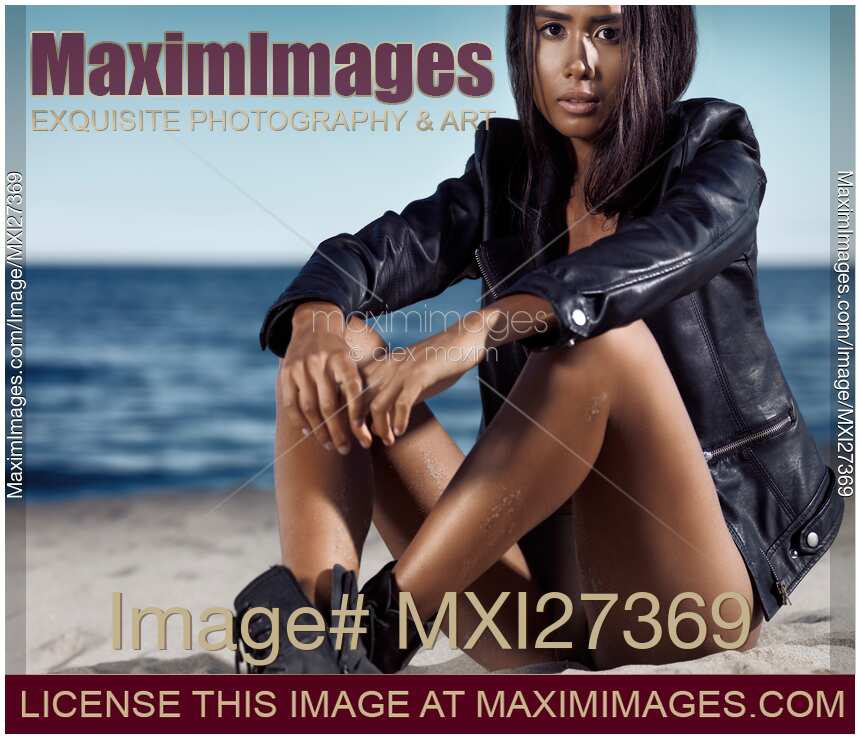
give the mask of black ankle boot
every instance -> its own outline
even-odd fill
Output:
[[[295,674],[380,673],[366,656],[363,642],[358,638],[356,648],[350,648],[350,634],[343,635],[341,649],[336,649],[336,637],[326,628],[333,623],[332,610],[341,608],[341,597],[345,592],[349,597],[348,608],[355,608],[357,589],[356,574],[336,564],[332,569],[331,607],[328,611],[322,610],[321,614],[326,622],[325,638],[319,646],[310,650],[301,650],[292,644],[287,632],[287,622],[291,613],[302,607],[314,607],[289,568],[279,565],[273,566],[249,583],[237,596],[234,603],[236,613],[234,627],[237,648],[235,656],[236,672],[241,672],[241,662],[246,662],[248,672],[272,674],[279,673]],[[254,607],[278,609],[279,625],[278,654],[271,663],[264,665],[253,665],[244,658],[246,654],[260,661],[270,656],[272,647],[259,648],[245,642],[239,628],[245,612]],[[266,641],[271,632],[271,621],[266,614],[256,614],[249,620],[248,629],[250,637],[257,643]],[[295,632],[292,639],[308,644],[318,640],[320,632]],[[309,614],[304,614],[295,619],[296,624],[315,625],[317,621]]]
[[[370,612],[370,620],[367,631],[363,636],[366,648],[367,656],[374,665],[385,674],[395,673],[406,666],[421,646],[421,638],[416,626],[411,617],[407,618],[407,646],[404,650],[399,647],[399,597],[400,591],[392,572],[397,560],[393,560],[387,564],[361,588],[360,593],[364,595],[363,608]],[[422,623],[427,634],[435,619],[431,618]]]
[[[329,617],[329,623],[342,624],[346,627],[351,627],[355,622],[355,616],[345,618],[341,615],[334,617],[331,613],[342,608],[342,595],[348,595],[346,610],[356,610],[358,592],[356,572],[347,570],[339,564],[335,564],[332,571],[331,594],[331,607]],[[379,670],[369,659],[360,633],[355,641],[355,647],[352,647],[352,634],[347,631],[342,636],[341,650],[337,650],[339,664],[343,673],[374,674],[379,674]],[[368,619],[366,615],[359,620],[359,627],[368,628]],[[331,635],[333,649],[336,642],[336,637]]]

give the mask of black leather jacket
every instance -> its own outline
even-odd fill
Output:
[[[340,234],[322,242],[293,282],[269,310],[260,333],[261,345],[283,357],[290,336],[292,311],[298,303],[312,299],[334,302],[347,314],[373,315],[401,308],[436,295],[463,278],[481,278],[487,304],[509,293],[528,292],[549,300],[559,320],[559,329],[505,345],[479,366],[480,376],[506,397],[531,351],[571,344],[641,318],[655,335],[689,412],[714,481],[728,527],[750,571],[766,618],[771,618],[805,574],[832,544],[841,523],[844,503],[835,491],[835,475],[823,462],[784,377],[763,324],[757,292],[757,220],[766,182],[753,130],[743,107],[717,98],[699,98],[674,103],[667,112],[666,134],[656,161],[644,174],[652,190],[636,213],[622,213],[615,233],[567,255],[567,238],[532,256],[513,219],[524,147],[518,121],[498,117],[477,130],[474,151],[462,176],[443,181],[432,196],[408,204],[400,214],[389,211],[354,234]],[[482,385],[483,429],[504,401]],[[563,198],[546,202],[560,234],[565,227]]]

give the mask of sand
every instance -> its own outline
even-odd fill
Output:
[[[121,498],[90,498],[51,503],[33,503],[27,507],[27,672],[32,673],[224,673],[233,671],[232,652],[210,653],[196,647],[184,651],[176,618],[168,630],[168,650],[158,650],[154,628],[145,632],[141,650],[133,650],[128,642],[119,651],[112,647],[112,592],[123,593],[126,624],[130,608],[182,606],[195,613],[194,636],[200,628],[199,614],[208,607],[231,608],[235,594],[259,572],[278,561],[279,551],[271,490],[245,489],[224,503],[223,494],[203,493],[162,494]],[[623,667],[613,673],[813,673],[854,671],[853,615],[842,616],[835,605],[848,599],[835,590],[831,609],[831,571],[836,587],[849,588],[847,576],[853,577],[853,523],[847,516],[835,546],[791,594],[792,603],[765,625],[758,646],[746,652],[728,652],[672,665]],[[412,673],[481,673],[486,671],[462,652],[450,650],[442,639],[434,649],[419,651],[406,671]],[[387,548],[373,529],[363,554],[361,582],[390,559]],[[530,672],[580,672],[562,663],[525,668]]]

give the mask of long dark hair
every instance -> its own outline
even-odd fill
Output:
[[[653,158],[665,131],[665,114],[668,107],[679,98],[689,84],[696,58],[697,36],[692,6],[624,5],[622,9],[622,52],[625,68],[615,108],[609,113],[606,124],[595,139],[592,161],[584,183],[586,207],[609,217],[636,207],[644,197],[643,182],[648,177],[635,177]],[[548,123],[534,103],[534,73],[536,57],[535,5],[509,6],[507,17],[506,49],[510,80],[525,141],[526,168],[521,204],[523,232],[531,238],[535,247],[548,236],[544,207],[554,197],[567,202],[576,167],[566,149],[571,144]],[[569,185],[552,193],[542,191],[543,178],[538,173],[549,173],[551,181]]]

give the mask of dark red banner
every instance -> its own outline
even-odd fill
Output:
[[[854,675],[717,675],[713,676],[535,675],[260,676],[256,675],[11,675],[6,678],[7,732],[146,732],[163,731],[222,733],[237,732],[401,732],[405,730],[445,733],[455,727],[460,732],[724,732],[728,731],[846,733],[854,732]]]

